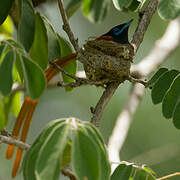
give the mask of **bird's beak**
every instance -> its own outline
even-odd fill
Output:
[[[135,19],[132,19],[128,22],[130,23]]]
[[[132,19],[126,23],[128,26],[132,23],[133,19]]]

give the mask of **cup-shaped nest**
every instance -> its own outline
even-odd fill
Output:
[[[130,44],[121,44],[111,41],[101,39],[99,40],[95,40],[87,41],[85,45],[84,44],[83,57],[83,63],[85,72],[88,79],[96,81],[102,81],[102,85],[103,85],[105,81],[107,83],[115,81],[123,82],[129,76],[131,63],[133,59],[134,53],[134,49],[132,45]]]

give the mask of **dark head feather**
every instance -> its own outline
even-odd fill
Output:
[[[131,20],[126,23],[118,25],[114,27],[108,32],[107,33],[102,35],[103,36],[111,36],[113,41],[123,44],[127,44],[129,43],[128,38],[128,29],[130,25],[133,20],[132,18]]]

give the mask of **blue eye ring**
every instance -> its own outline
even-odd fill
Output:
[[[121,32],[119,28],[117,27],[116,26],[113,30],[113,32],[115,35],[119,35]]]
[[[113,33],[118,36],[127,28],[128,28],[131,22],[126,23],[120,30],[118,27],[113,28]]]

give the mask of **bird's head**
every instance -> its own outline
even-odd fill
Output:
[[[131,20],[125,23],[118,25],[114,27],[108,32],[107,33],[102,35],[103,38],[103,36],[108,37],[108,36],[112,37],[112,40],[119,43],[123,44],[127,44],[129,43],[128,38],[128,30],[130,25],[133,20],[132,18]]]

